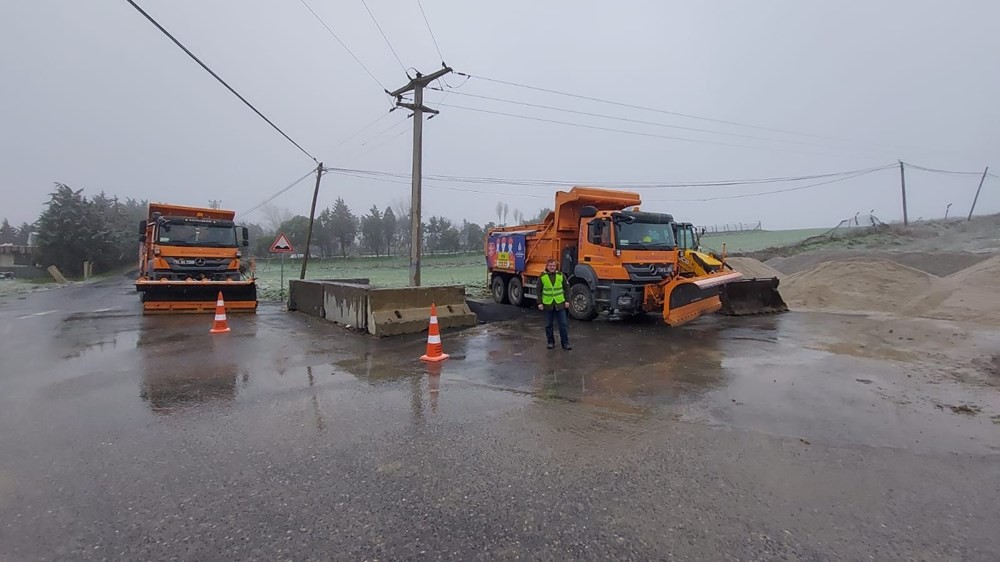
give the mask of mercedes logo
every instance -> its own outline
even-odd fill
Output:
[[[206,263],[205,262],[204,258],[198,258],[193,262],[198,266],[202,266]]]
[[[649,267],[649,273],[655,275],[657,272],[657,268],[656,264],[650,264]]]

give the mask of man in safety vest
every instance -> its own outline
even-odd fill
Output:
[[[546,333],[548,349],[553,349],[555,345],[553,326],[554,320],[558,320],[561,346],[565,350],[572,349],[568,339],[567,312],[569,305],[569,286],[563,274],[557,271],[557,264],[555,259],[550,258],[546,264],[546,270],[539,279],[540,289],[540,300],[537,308],[546,312]]]

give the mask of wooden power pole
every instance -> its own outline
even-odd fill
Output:
[[[904,226],[908,226],[908,216],[905,185],[905,180],[904,163],[900,160],[899,162],[901,181],[902,202],[903,212],[903,218]]]
[[[413,110],[413,142],[410,229],[410,286],[420,286],[421,230],[422,147],[422,126],[424,113],[438,114],[438,111],[423,106],[423,91],[426,85],[453,71],[450,67],[445,67],[425,77],[418,72],[406,85],[389,94],[397,99],[396,106]],[[402,95],[409,91],[413,91],[414,95],[413,103],[403,103]]]
[[[987,175],[989,167],[987,166],[984,171],[978,186],[976,194],[968,215],[967,221],[971,221],[973,215],[974,209],[978,200],[982,186]]]
[[[322,175],[325,170],[322,162],[320,162],[316,170],[316,179],[309,218],[305,248],[300,274],[300,280],[305,278],[310,251],[311,240],[313,229],[316,204]]]

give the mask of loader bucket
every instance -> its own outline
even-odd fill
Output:
[[[222,291],[226,312],[255,312],[257,307],[257,298],[255,281],[138,281],[135,286],[141,294],[144,314],[199,313],[211,313],[215,311],[218,293]]]
[[[664,301],[663,316],[665,322],[672,327],[680,326],[704,315],[713,313],[723,308],[720,299],[720,288],[726,284],[742,278],[741,274],[734,272],[713,274],[702,278],[679,279],[669,284],[665,288],[668,292]]]
[[[735,316],[776,313],[788,311],[788,307],[777,290],[779,283],[779,278],[753,278],[728,283],[720,287],[721,314]]]

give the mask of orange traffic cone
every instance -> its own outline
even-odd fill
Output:
[[[432,303],[426,350],[426,354],[420,357],[421,361],[435,362],[442,361],[449,358],[449,355],[443,353],[443,352],[435,304]]]
[[[210,330],[210,334],[226,333],[231,331],[228,325],[222,292],[220,291],[218,294],[213,328]]]

